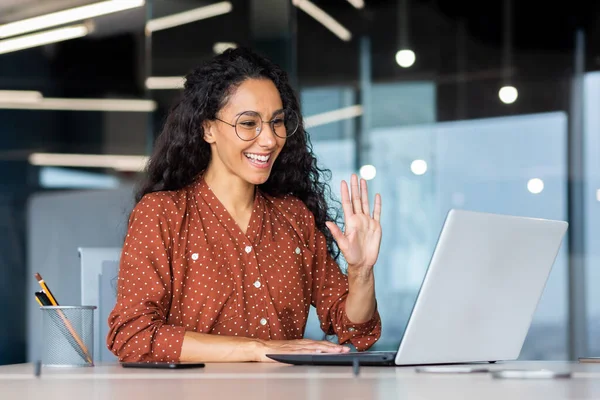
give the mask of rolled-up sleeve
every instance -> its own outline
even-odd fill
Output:
[[[328,252],[325,235],[316,228],[312,214],[307,208],[309,220],[306,224],[309,229],[309,246],[314,253],[312,280],[312,303],[316,308],[322,330],[327,334],[336,334],[340,344],[352,343],[358,351],[364,351],[371,347],[381,337],[381,319],[377,307],[370,320],[360,323],[352,323],[346,315],[345,306],[349,290],[347,275],[343,274],[338,265]]]
[[[185,330],[182,326],[167,325],[167,320],[171,302],[171,273],[170,258],[171,236],[169,226],[168,198],[161,194],[151,194],[145,196],[135,207],[130,217],[127,236],[121,253],[118,283],[117,302],[108,319],[109,331],[106,341],[107,347],[122,361],[179,361]]]

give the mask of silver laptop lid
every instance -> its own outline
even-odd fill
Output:
[[[451,210],[448,214],[403,337],[395,361],[397,365],[452,363],[505,360],[513,360],[518,358],[538,303],[540,299],[568,226],[567,222],[457,210]]]

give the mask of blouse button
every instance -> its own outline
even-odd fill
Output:
[[[199,256],[198,253],[193,253],[191,257],[193,261],[194,260],[198,260]]]
[[[260,324],[263,325],[263,326],[267,324],[267,320],[265,318],[261,318],[260,320]]]
[[[296,255],[297,254],[300,254],[301,252],[301,250],[298,246],[295,250]]]
[[[353,327],[349,327],[348,330],[350,332],[354,332],[355,330],[355,328]]]
[[[248,253],[250,253],[252,250],[252,246],[246,246],[245,248],[245,252]]]
[[[253,285],[257,288],[260,288],[261,284],[259,280],[258,280],[256,281],[255,281]]]

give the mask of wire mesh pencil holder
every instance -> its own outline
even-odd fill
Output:
[[[42,339],[43,343],[42,364],[46,366],[80,367],[93,366],[93,351],[94,313],[96,306],[40,306],[43,315],[42,328]]]

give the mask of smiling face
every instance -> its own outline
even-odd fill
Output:
[[[254,185],[259,185],[267,181],[274,163],[286,142],[285,133],[281,134],[278,129],[282,129],[281,120],[283,106],[279,92],[273,82],[267,79],[248,79],[239,85],[226,104],[217,114],[217,119],[206,123],[204,129],[204,138],[211,146],[211,160],[208,167],[212,174],[222,177],[228,176],[235,177]],[[264,122],[259,136],[252,138],[261,127],[260,119]],[[277,131],[282,137],[275,135],[272,125]],[[238,135],[250,140],[242,140]],[[233,125],[237,125],[237,133]],[[275,121],[269,125],[268,121]]]

